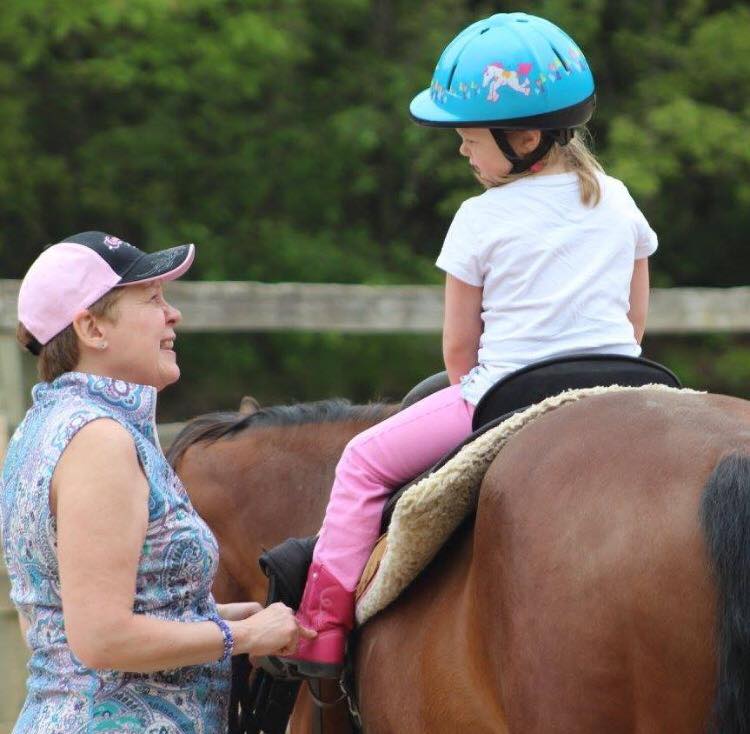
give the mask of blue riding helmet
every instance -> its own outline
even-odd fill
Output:
[[[505,129],[533,129],[556,131],[558,142],[568,142],[571,128],[585,124],[591,117],[595,104],[595,86],[593,77],[583,53],[571,38],[554,24],[539,17],[522,13],[501,13],[474,23],[461,32],[444,50],[437,64],[430,88],[417,95],[411,102],[410,113],[414,120],[423,125],[453,127],[483,127]]]

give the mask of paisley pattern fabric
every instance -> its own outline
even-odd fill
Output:
[[[230,676],[229,662],[198,665],[146,675],[86,668],[69,650],[64,629],[56,551],[56,521],[49,508],[49,484],[59,458],[75,433],[92,420],[111,417],[131,433],[149,486],[149,521],[138,567],[134,611],[164,619],[189,622],[205,620],[217,611],[210,589],[218,561],[218,547],[214,536],[194,511],[182,484],[163,456],[155,431],[156,388],[73,371],[50,383],[40,383],[33,388],[33,404],[9,443],[0,486],[0,514],[4,555],[11,583],[11,599],[30,625],[27,637],[31,652],[26,700],[13,734],[76,734],[103,732],[150,734],[213,734],[225,730]]]

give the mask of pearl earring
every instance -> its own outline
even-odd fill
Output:
[[[98,349],[102,350],[106,349],[108,345],[106,341],[102,342],[101,341],[98,345]]]

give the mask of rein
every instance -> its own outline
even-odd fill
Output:
[[[316,711],[313,717],[313,734],[324,734],[324,721],[323,716],[326,709],[332,708],[342,702],[347,696],[343,688],[339,697],[332,701],[324,701],[322,698],[321,684],[320,680],[314,679],[307,679],[307,684],[310,695],[316,707]]]

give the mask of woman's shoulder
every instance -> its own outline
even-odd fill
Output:
[[[69,422],[82,423],[86,419],[95,420],[99,418],[111,417],[111,412],[106,407],[88,400],[84,396],[75,394],[60,395],[51,403],[38,403],[35,407],[45,416],[45,420],[51,423],[64,423]]]
[[[109,441],[128,439],[132,445],[133,440],[129,432],[113,411],[108,410],[106,406],[87,400],[83,395],[67,394],[50,403],[38,402],[30,410],[26,420],[30,423],[41,423],[42,435],[50,442],[63,450],[72,439],[85,429],[86,434],[97,437],[104,444]]]
[[[84,416],[88,419],[77,432],[78,435],[85,434],[89,441],[100,441],[103,447],[118,446],[125,444],[134,445],[133,437],[124,425],[113,416],[104,411],[87,411]]]
[[[135,476],[140,474],[137,452],[134,439],[124,426],[111,417],[104,415],[93,419],[86,423],[71,437],[63,456],[69,463],[78,461],[89,468],[94,467],[105,473],[115,467],[121,469],[130,468]]]

